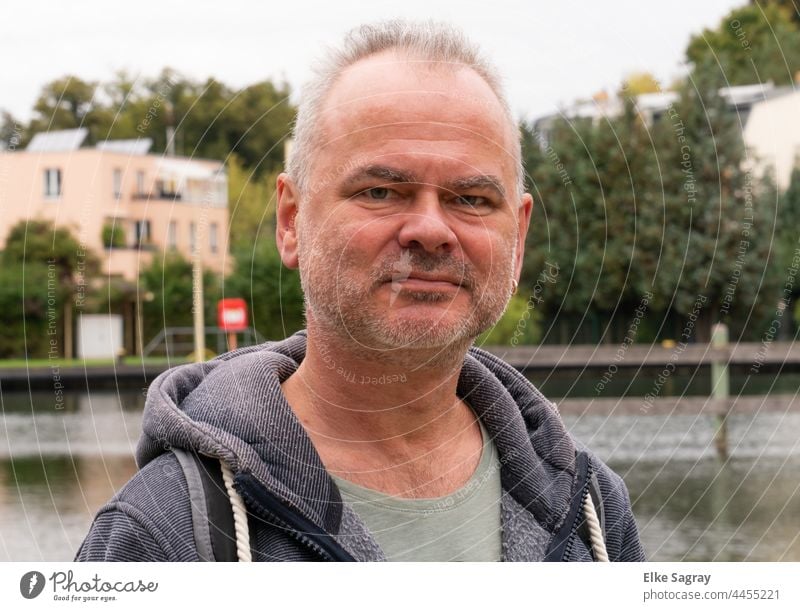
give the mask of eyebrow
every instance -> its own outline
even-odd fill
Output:
[[[348,176],[343,182],[343,186],[348,187],[366,178],[375,178],[384,180],[388,183],[424,183],[413,174],[387,166],[379,165],[369,165],[357,169]],[[506,192],[501,180],[498,176],[480,174],[456,179],[439,186],[447,190],[455,192],[463,190],[476,189],[488,189],[494,191],[505,200]]]
[[[490,175],[476,175],[474,176],[456,179],[444,186],[450,190],[455,191],[474,189],[487,189],[495,191],[501,197],[505,200],[506,193],[501,181],[498,177]]]

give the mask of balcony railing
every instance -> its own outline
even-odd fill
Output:
[[[151,193],[146,193],[134,192],[131,197],[132,200],[166,200],[179,201],[183,198],[180,192],[172,192],[165,190],[156,190]]]

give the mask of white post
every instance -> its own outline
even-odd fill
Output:
[[[205,355],[204,317],[203,306],[204,302],[203,289],[203,275],[202,262],[197,248],[193,254],[193,304],[192,308],[194,317],[194,350],[195,362],[203,362]]]

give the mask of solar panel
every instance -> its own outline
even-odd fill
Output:
[[[122,153],[130,155],[143,155],[148,153],[153,143],[152,138],[137,138],[139,139],[119,140],[107,140],[96,144],[96,149],[111,152]]]
[[[51,152],[70,151],[78,149],[88,134],[88,129],[84,128],[79,128],[75,129],[54,131],[36,134],[32,139],[26,148],[26,151],[33,152]]]

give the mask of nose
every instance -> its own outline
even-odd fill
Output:
[[[410,210],[401,214],[403,221],[399,232],[398,239],[401,247],[411,249],[420,248],[430,253],[440,254],[453,251],[457,244],[457,239],[449,224],[448,220],[442,210],[438,195],[432,191],[423,193],[418,193]]]

